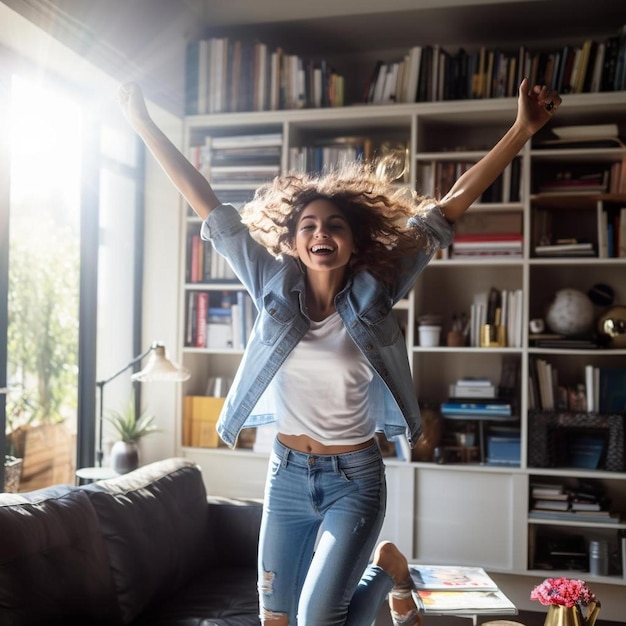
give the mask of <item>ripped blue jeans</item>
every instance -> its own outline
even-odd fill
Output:
[[[380,607],[393,586],[392,578],[379,567],[368,564],[382,525],[386,503],[385,469],[377,443],[358,451],[335,455],[315,455],[294,451],[275,440],[269,464],[259,548],[259,589],[261,622],[267,626],[280,616],[288,615],[290,626],[365,626],[373,623]]]

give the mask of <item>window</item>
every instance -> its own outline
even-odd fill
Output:
[[[142,267],[142,153],[122,119],[104,119],[81,93],[12,69],[1,97],[6,113],[0,159],[8,163],[9,179],[0,181],[0,238],[3,245],[0,254],[0,390],[0,459],[7,453],[21,461],[5,463],[7,487],[24,491],[73,480],[76,466],[93,465],[96,430],[95,376],[107,376],[139,351]],[[127,405],[131,390],[119,380],[119,391],[106,389],[112,409]],[[13,484],[16,472],[20,479],[18,488]]]

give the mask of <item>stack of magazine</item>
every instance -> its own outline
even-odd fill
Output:
[[[409,568],[415,587],[413,594],[418,610],[425,615],[453,615],[460,616],[485,615],[516,615],[518,612],[515,606],[498,587],[484,569],[477,567],[446,565],[433,565],[411,564]]]

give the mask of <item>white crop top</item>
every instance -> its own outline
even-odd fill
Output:
[[[273,383],[278,432],[291,435],[307,435],[325,445],[352,445],[362,443],[373,437],[375,430],[375,420],[370,417],[368,409],[368,391],[373,372],[369,364],[347,332],[339,315],[336,312],[320,322],[311,322],[310,329],[288,357],[274,378]]]

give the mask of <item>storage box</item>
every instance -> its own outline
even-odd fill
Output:
[[[218,448],[219,438],[216,429],[216,423],[225,401],[224,397],[196,396],[185,396],[183,406],[183,446]]]
[[[487,463],[494,465],[506,465],[519,466],[521,461],[521,441],[519,437],[496,436],[489,436],[487,439]]]

